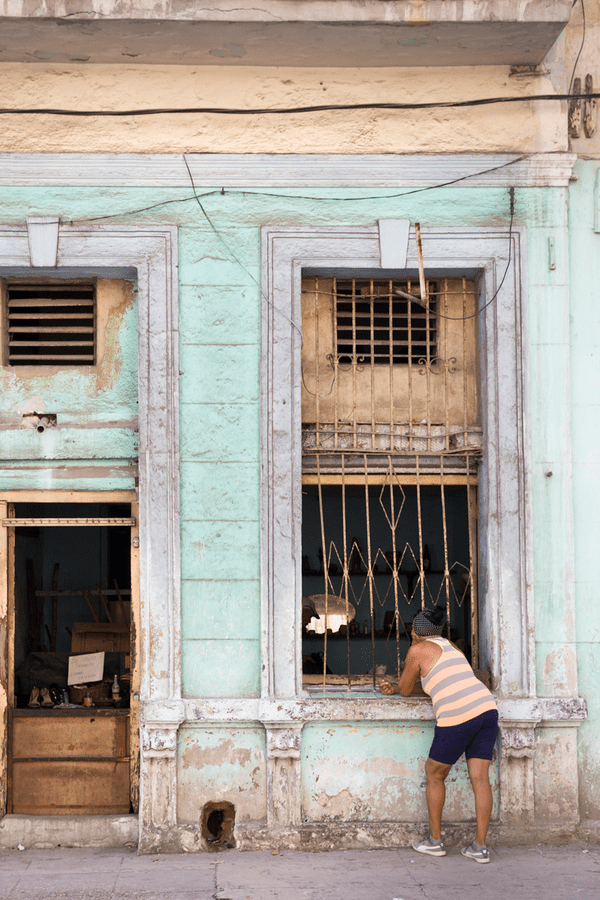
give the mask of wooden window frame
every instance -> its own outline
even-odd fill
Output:
[[[11,507],[18,503],[55,504],[59,503],[80,504],[127,504],[131,506],[131,518],[136,523],[130,525],[131,605],[132,626],[131,633],[135,635],[131,663],[130,737],[130,789],[133,808],[137,810],[139,800],[140,756],[139,726],[140,718],[139,702],[141,669],[140,664],[140,566],[139,543],[139,507],[135,491],[115,491],[97,492],[75,491],[0,491],[0,520],[8,520]],[[14,527],[0,525],[0,607],[7,610],[6,646],[0,649],[7,661],[6,670],[6,682],[0,685],[0,689],[5,694],[8,711],[15,707],[14,686],[15,599],[14,595],[15,573],[14,568],[15,532]],[[8,747],[6,736],[0,754],[0,810],[4,809],[8,798],[4,792],[8,786],[6,775],[8,768]]]

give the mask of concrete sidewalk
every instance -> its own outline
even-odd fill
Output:
[[[455,847],[444,858],[436,859],[420,855],[409,849],[315,853],[283,851],[276,855],[270,852],[238,852],[234,850],[208,854],[138,857],[135,851],[62,849],[52,850],[0,850],[0,900],[128,900],[472,900],[576,900],[580,897],[600,899],[600,844],[577,843],[565,846],[503,847],[492,851],[492,863],[482,866],[463,858]]]

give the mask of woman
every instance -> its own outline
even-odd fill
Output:
[[[461,854],[479,863],[489,863],[489,852],[486,846],[486,837],[492,810],[493,799],[489,778],[489,769],[498,732],[498,713],[496,704],[490,692],[475,676],[463,653],[450,641],[441,637],[445,613],[439,608],[421,611],[414,619],[411,633],[412,641],[399,682],[396,686],[387,681],[380,682],[380,690],[386,694],[410,695],[419,677],[425,692],[431,696],[436,717],[434,738],[426,765],[426,795],[429,817],[429,838],[412,844],[413,850],[433,856],[446,856],[445,846],[441,839],[441,824],[445,795],[445,780],[452,767],[465,752],[471,785],[474,793],[477,828],[474,842],[461,850]]]

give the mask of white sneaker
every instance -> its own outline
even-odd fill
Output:
[[[411,846],[415,851],[429,855],[439,857],[446,856],[446,851],[445,846],[442,841],[436,842],[432,841],[429,836],[426,840],[413,842]]]
[[[482,864],[486,864],[490,862],[489,851],[486,847],[476,847],[474,843],[462,849],[461,854],[466,857],[472,859],[477,863]]]

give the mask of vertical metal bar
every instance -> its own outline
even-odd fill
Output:
[[[320,456],[316,455],[316,460],[320,519],[323,563],[324,574],[325,612],[324,645],[323,667],[322,678],[322,690],[326,691],[327,646],[328,600],[329,577],[328,576],[328,557],[326,545],[325,532],[321,475],[320,466]]]
[[[395,428],[394,405],[394,341],[393,332],[394,310],[393,283],[390,279],[389,291],[388,318],[389,352],[389,421],[390,429],[389,450],[391,454],[394,450],[394,438]]]
[[[450,600],[450,576],[448,562],[448,551],[447,528],[444,475],[444,457],[442,453],[440,460],[440,487],[443,529],[444,561],[444,584],[446,597],[447,634],[450,639],[450,621],[451,617]]]
[[[390,489],[390,517],[392,544],[392,559],[393,561],[392,570],[394,597],[394,609],[395,615],[396,637],[397,674],[400,678],[401,665],[400,642],[400,625],[399,606],[398,589],[399,579],[395,521],[395,508],[393,484],[393,477],[394,473],[391,455],[388,460],[389,483]]]
[[[468,383],[467,360],[468,345],[467,344],[467,281],[463,275],[462,284],[462,308],[463,312],[462,333],[462,352],[463,360],[462,364],[463,378],[463,446],[468,451],[468,411],[467,407],[468,403]]]
[[[334,314],[334,377],[334,422],[331,424],[334,432],[334,449],[338,449],[339,445],[338,435],[339,427],[339,351],[337,339],[338,327],[338,311],[337,278],[334,277],[332,287],[333,295],[332,299]]]
[[[365,453],[364,460],[365,482],[365,500],[367,543],[367,572],[369,591],[369,599],[371,622],[371,638],[372,660],[372,680],[374,691],[376,687],[376,673],[375,668],[376,664],[375,643],[374,611],[373,580],[374,582],[371,543],[369,493],[368,460]]]
[[[424,575],[423,552],[422,525],[421,485],[420,481],[419,460],[419,455],[417,454],[415,459],[416,467],[416,481],[417,501],[418,523],[419,557],[419,577],[418,582],[420,586],[421,594],[421,607],[425,607],[425,582]]]
[[[357,379],[358,359],[356,335],[356,280],[352,279],[352,340],[353,354],[352,377],[352,440],[353,446],[355,449],[357,445],[356,424],[356,415]]]
[[[315,416],[316,420],[315,427],[316,432],[315,445],[317,449],[320,447],[320,423],[321,419],[320,414],[320,349],[319,326],[319,280],[317,275],[314,281],[313,305],[314,307],[314,328],[315,336],[314,340],[315,350],[314,354],[315,376],[316,391],[315,404]]]
[[[425,357],[426,381],[426,412],[427,440],[426,444],[427,452],[431,452],[431,384],[432,376],[431,365],[432,361],[431,356],[431,349],[429,340],[430,328],[430,311],[428,303],[425,312],[426,359]]]
[[[439,340],[439,330],[443,329],[444,340],[441,350],[438,354],[441,358],[442,363],[444,367],[444,419],[445,449],[449,450],[450,443],[449,424],[449,387],[448,334],[448,280],[446,277],[443,282],[443,309],[445,318],[438,321],[438,342]],[[441,298],[438,298],[438,304],[441,304]]]
[[[415,223],[415,229],[417,241],[418,258],[419,266],[420,296],[422,301],[428,305],[428,294],[424,271],[424,267],[422,245],[420,223]]]
[[[407,300],[407,341],[408,363],[408,390],[409,412],[408,422],[409,442],[409,452],[413,452],[414,448],[413,433],[413,372],[412,368],[413,360],[412,335],[412,303]],[[407,285],[407,292],[412,293],[410,280]]]
[[[347,683],[349,689],[351,682],[350,634],[349,611],[349,563],[347,539],[346,491],[345,468],[345,454],[341,453],[341,480],[342,502],[342,529],[343,549],[342,594],[346,603],[346,644],[347,666]]]
[[[471,607],[470,614],[471,636],[471,650],[472,664],[474,668],[479,668],[480,660],[478,625],[479,618],[478,611],[478,584],[477,561],[476,534],[477,515],[476,506],[476,486],[470,484],[470,458],[467,454],[466,460],[468,519],[470,569],[470,589]]]
[[[373,284],[371,281],[370,312],[370,334],[371,356],[371,363],[370,367],[371,375],[370,399],[371,421],[371,449],[375,450],[375,353],[376,349],[374,331],[374,314],[375,296],[373,292]]]

